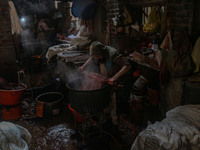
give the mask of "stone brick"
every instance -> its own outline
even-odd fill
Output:
[[[8,0],[0,0],[0,18],[1,22],[0,27],[0,64],[1,71],[0,72],[0,76],[4,76],[10,81],[14,81],[16,78],[15,74],[17,69],[16,68],[16,56],[13,42],[12,37],[11,30],[10,17],[8,4]],[[6,10],[2,12],[1,10],[2,8]]]

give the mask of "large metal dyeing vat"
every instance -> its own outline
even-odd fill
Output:
[[[68,89],[69,99],[71,107],[76,111],[81,114],[88,114],[86,113],[93,114],[102,111],[103,109],[107,107],[110,99],[110,86],[106,84],[103,85],[102,88],[94,90],[79,90],[76,85],[81,86],[83,80],[84,79],[80,78],[74,81],[68,82],[66,85]],[[75,83],[77,84],[74,84]]]

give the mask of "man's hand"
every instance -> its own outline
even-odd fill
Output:
[[[78,68],[79,71],[83,71],[84,69],[84,67],[82,66]]]
[[[116,80],[112,77],[112,78],[107,79],[106,82],[110,85],[114,85]]]

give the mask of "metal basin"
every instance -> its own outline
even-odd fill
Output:
[[[39,117],[48,117],[60,114],[61,111],[62,101],[64,97],[63,94],[62,94],[58,92],[46,92],[48,93],[44,93],[40,95],[36,98],[37,106],[37,110],[36,115]]]

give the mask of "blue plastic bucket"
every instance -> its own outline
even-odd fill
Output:
[[[94,0],[74,0],[72,6],[72,15],[76,17],[79,17],[81,19],[87,20],[92,18],[94,15],[96,10],[97,4]]]

